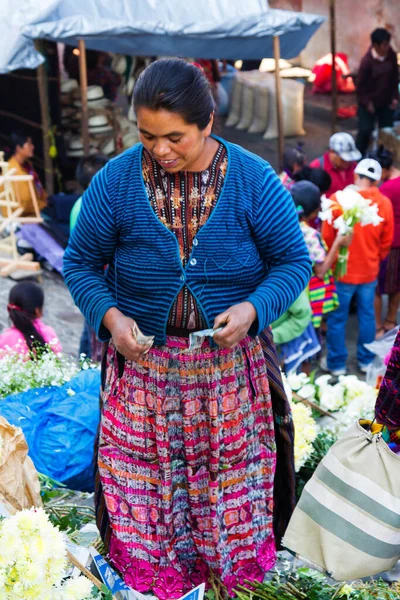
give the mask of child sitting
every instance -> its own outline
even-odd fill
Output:
[[[48,344],[55,353],[61,352],[61,345],[54,330],[49,326],[45,325],[41,320],[43,312],[44,296],[42,288],[34,282],[21,282],[16,285],[10,290],[9,301],[7,307],[12,326],[4,331],[0,336],[0,354],[6,352],[12,351],[25,356],[37,349],[44,348]]]

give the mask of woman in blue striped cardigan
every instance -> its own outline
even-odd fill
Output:
[[[285,476],[278,475],[271,392],[281,386],[267,327],[286,311],[309,282],[310,262],[292,200],[267,162],[239,147],[213,135],[214,101],[206,78],[199,67],[177,59],[164,59],[149,65],[135,84],[134,101],[141,142],[109,163],[94,179],[83,197],[81,213],[65,254],[64,274],[73,298],[101,340],[108,343],[103,366],[102,412],[98,457],[99,476],[106,512],[98,519],[109,547],[110,557],[129,585],[141,591],[152,590],[160,598],[176,598],[206,578],[210,567],[230,590],[247,576],[261,579],[275,561],[274,523],[281,502],[274,493],[274,479],[289,491],[286,498],[286,518],[292,505],[293,472],[291,456],[287,458]],[[213,338],[207,337],[199,348],[189,349],[189,333],[208,328],[218,329]],[[266,329],[268,345],[264,354],[258,335]],[[138,331],[155,338],[152,346],[138,337]]]

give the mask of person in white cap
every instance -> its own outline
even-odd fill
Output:
[[[346,274],[336,282],[339,307],[328,315],[327,350],[327,359],[321,360],[321,367],[335,375],[342,375],[346,373],[346,362],[348,354],[345,342],[346,323],[352,298],[356,298],[359,332],[357,351],[358,366],[362,372],[366,372],[368,366],[375,356],[363,346],[374,341],[376,334],[376,324],[374,306],[374,301],[380,264],[390,251],[393,236],[394,222],[392,205],[389,199],[379,191],[378,184],[382,175],[382,168],[375,159],[365,159],[360,161],[355,169],[354,182],[358,192],[365,198],[378,206],[378,214],[383,220],[377,225],[367,225],[362,227],[359,223],[355,225],[353,239],[351,244]],[[323,222],[322,235],[327,245],[331,247],[338,232],[329,222]]]
[[[354,176],[354,170],[358,161],[362,157],[360,152],[356,147],[354,139],[350,134],[344,132],[340,132],[332,135],[329,141],[329,149],[324,155],[314,160],[310,163],[310,168],[323,168],[331,177],[331,185],[326,194],[328,197],[340,190],[342,190],[349,185],[353,184]]]

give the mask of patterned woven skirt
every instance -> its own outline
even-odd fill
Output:
[[[388,256],[381,262],[378,281],[378,289],[380,294],[395,294],[400,292],[400,247],[396,247],[391,249]]]
[[[111,559],[123,575],[127,583],[139,591],[151,590],[160,598],[178,598],[187,590],[205,580],[209,569],[222,578],[229,590],[249,576],[260,580],[275,563],[275,548],[273,530],[273,486],[276,458],[272,407],[265,360],[259,340],[247,338],[232,350],[213,348],[206,341],[200,350],[187,352],[188,340],[169,336],[165,346],[155,347],[139,363],[126,361],[122,377],[118,370],[117,353],[111,343],[108,349],[98,456],[99,472],[111,530],[109,550]]]

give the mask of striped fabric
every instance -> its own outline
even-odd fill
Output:
[[[146,195],[142,174],[142,144],[137,145],[111,161],[95,177],[83,197],[81,212],[64,256],[64,274],[66,282],[76,303],[101,340],[109,340],[110,334],[102,325],[103,316],[110,307],[118,307],[126,316],[134,317],[143,333],[155,335],[156,344],[161,345],[165,342],[165,331],[171,306],[182,287],[186,285],[195,298],[208,327],[212,326],[216,316],[234,304],[248,300],[256,307],[258,318],[250,333],[255,335],[280,316],[294,301],[309,281],[311,264],[291,197],[267,162],[235,145],[221,140],[227,149],[228,167],[225,184],[212,215],[196,236],[188,266],[183,267],[176,238],[157,218]],[[104,276],[103,269],[105,263],[109,266]]]
[[[400,480],[398,476],[400,458],[390,451],[386,443],[380,435],[373,435],[357,423],[329,451],[306,486],[295,510],[283,540],[283,545],[296,554],[326,571],[336,580],[346,580],[369,576],[388,570],[400,559]]]

